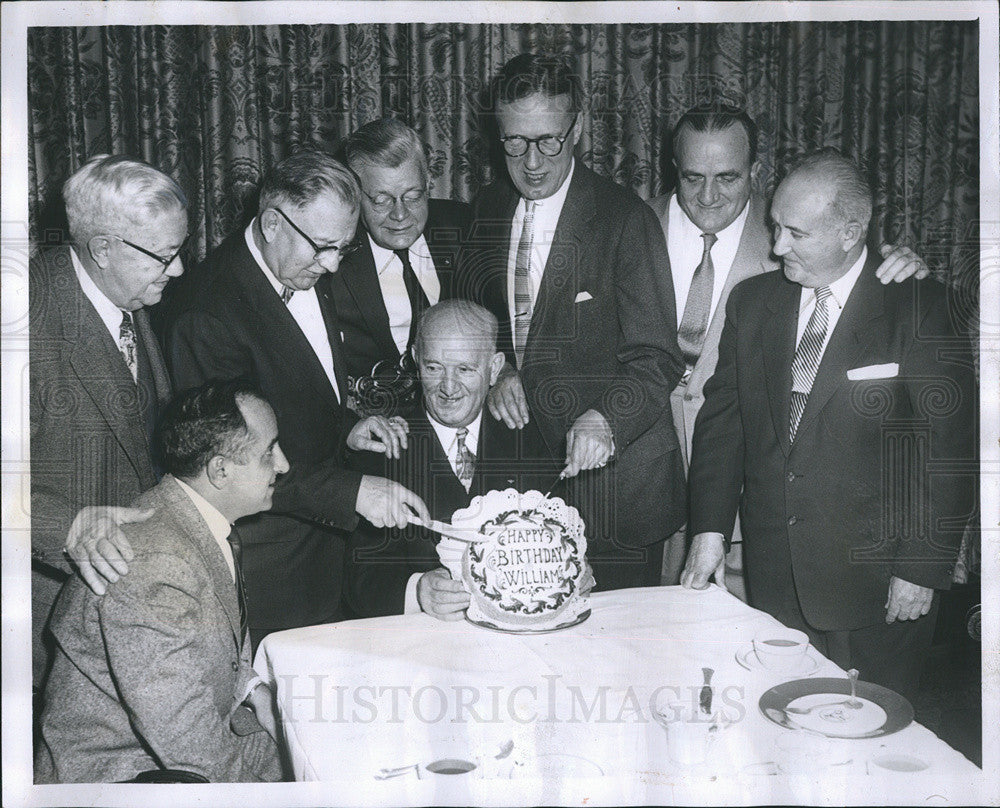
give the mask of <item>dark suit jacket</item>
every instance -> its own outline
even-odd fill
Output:
[[[574,484],[588,530],[588,545],[596,554],[624,546],[644,546],[667,537],[684,522],[686,496],[681,456],[670,412],[670,396],[685,368],[676,340],[677,329],[672,284],[662,268],[669,265],[661,228],[650,208],[631,193],[577,163],[555,233],[533,313],[521,373],[533,424],[552,457],[565,459],[565,435],[576,418],[592,407],[603,414],[613,428],[616,453],[606,469],[583,472]],[[474,203],[474,221],[467,251],[463,253],[456,296],[470,297],[493,311],[501,323],[500,345],[514,364],[507,291],[507,268],[511,224],[519,196],[507,180],[486,188]]]
[[[122,527],[136,554],[129,571],[100,598],[75,576],[65,585],[53,614],[52,629],[59,647],[47,688],[35,774],[37,782],[118,782],[154,768],[177,768],[196,772],[215,782],[245,782],[280,779],[276,744],[245,710],[234,716],[253,675],[249,642],[241,643],[239,613],[234,582],[216,541],[188,495],[169,474],[134,504],[156,511],[147,521]]]
[[[37,686],[45,667],[47,652],[42,642],[42,630],[58,590],[70,569],[61,555],[71,522],[80,508],[90,505],[125,505],[157,481],[150,457],[149,428],[160,406],[170,397],[170,387],[162,357],[143,310],[132,316],[143,349],[137,358],[149,369],[153,389],[137,388],[112,336],[81,289],[72,265],[68,246],[43,250],[31,264],[29,278],[30,322],[30,391],[33,667]]]
[[[548,457],[531,457],[518,432],[508,429],[485,412],[482,419],[473,481],[468,492],[457,478],[425,412],[421,409],[408,418],[410,429],[408,447],[399,460],[386,460],[383,455],[367,452],[353,454],[352,461],[364,473],[387,477],[408,487],[424,499],[434,519],[449,522],[455,511],[468,506],[474,497],[495,489],[542,490],[541,485],[550,485],[561,468]],[[405,530],[378,529],[362,519],[352,538],[349,555],[348,580],[349,605],[356,616],[363,617],[403,614],[406,583],[412,574],[425,572],[442,566],[435,550],[439,535],[413,525]]]
[[[279,428],[279,441],[292,469],[278,480],[272,511],[241,521],[250,625],[255,631],[269,631],[333,621],[340,617],[344,532],[356,526],[355,504],[361,475],[343,468],[344,443],[355,416],[337,401],[335,392],[305,336],[250,254],[241,228],[208,255],[166,326],[165,354],[177,390],[198,385],[212,378],[247,377],[257,384],[275,411]],[[339,340],[339,329],[326,275],[315,285],[331,343],[339,388],[346,392],[346,377]]]
[[[956,335],[950,319],[945,287],[931,281],[881,285],[873,273],[880,260],[870,255],[826,348],[793,445],[788,436],[791,379],[801,287],[786,280],[783,273],[769,273],[743,282],[730,295],[716,373],[705,387],[706,399],[696,423],[690,479],[692,532],[717,531],[728,537],[739,505],[750,603],[777,616],[793,582],[804,617],[818,630],[850,630],[882,622],[891,575],[927,587],[947,588],[964,524],[973,508],[976,473],[976,387],[968,341]],[[879,379],[849,379],[851,369],[898,363],[898,376],[884,369]]]
[[[363,228],[359,226],[361,247],[342,262],[338,271],[330,277],[330,289],[336,308],[342,335],[347,375],[355,378],[370,374],[374,365],[381,360],[395,361],[399,359],[399,352],[393,339],[369,240]],[[466,203],[430,199],[427,224],[423,234],[430,250],[441,285],[441,301],[450,298],[462,235],[468,228],[471,210]]]

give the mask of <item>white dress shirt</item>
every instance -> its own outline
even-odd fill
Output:
[[[338,400],[342,400],[334,369],[332,351],[315,287],[305,290],[296,290],[287,305],[287,309],[297,324],[319,360]],[[256,221],[256,217],[245,230],[245,237],[248,248],[261,270],[279,297],[286,287],[277,279],[269,268],[253,237],[253,228]]]
[[[401,355],[408,348],[412,310],[403,277],[403,264],[395,252],[378,245],[368,236],[393,339]],[[430,304],[435,305],[439,300],[441,291],[440,282],[425,237],[421,234],[408,250],[411,265],[415,275]]]
[[[175,478],[179,486],[189,498],[204,520],[226,563],[235,587],[236,579],[235,565],[231,546],[228,539],[232,529],[232,525],[224,515],[196,491],[180,479]],[[248,682],[244,690],[242,702],[262,681],[261,677],[255,675]]]
[[[559,189],[549,197],[534,201],[533,232],[529,271],[531,306],[534,311],[544,272],[561,212],[565,202],[575,167],[575,158],[569,172]],[[517,204],[512,222],[507,265],[507,293],[511,326],[516,332],[515,317],[515,270],[517,253],[527,208],[525,199],[521,198]]]
[[[669,199],[667,241],[670,270],[674,287],[678,326],[682,320],[695,270],[700,265],[704,251],[703,231],[694,224],[680,206],[675,192]],[[727,278],[733,264],[748,215],[749,205],[747,203],[737,218],[727,227],[716,234],[717,240],[711,250],[711,254],[714,272],[712,298],[708,317],[710,323],[720,300]]]
[[[865,264],[867,257],[867,248],[865,247],[856,263],[852,265],[851,269],[837,280],[829,284],[831,296],[827,301],[827,310],[828,316],[826,334],[819,356],[820,362],[825,352],[828,344],[850,294]],[[797,331],[796,346],[801,339],[809,319],[815,309],[816,301],[815,290],[811,288],[803,287],[801,291]]]
[[[124,311],[120,309],[104,295],[83,266],[73,247],[69,247],[71,261],[79,283],[84,294],[94,307],[111,336],[115,345],[119,345],[120,333]]]
[[[457,428],[446,426],[437,422],[428,412],[427,416],[456,476],[458,475],[458,459],[459,447],[457,437]],[[421,609],[417,597],[417,584],[424,573],[414,573],[408,580],[404,598],[404,614],[420,613]],[[482,417],[482,410],[467,427],[468,433],[464,444],[474,456],[478,457],[478,440],[480,432]]]

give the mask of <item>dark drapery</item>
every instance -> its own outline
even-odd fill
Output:
[[[863,161],[876,192],[875,236],[911,245],[965,294],[972,310],[978,286],[978,23],[934,21],[579,25],[369,24],[218,27],[182,26],[35,28],[28,31],[30,213],[35,239],[50,237],[62,182],[89,154],[112,152],[139,155],[175,177],[189,195],[195,258],[235,227],[265,170],[301,145],[331,148],[349,131],[377,117],[391,114],[413,125],[427,143],[434,195],[469,200],[490,176],[491,151],[481,132],[481,95],[488,80],[510,56],[529,49],[570,54],[576,59],[589,101],[579,156],[598,172],[648,197],[671,185],[668,132],[686,106],[713,96],[724,96],[746,107],[760,125],[764,182],[770,187],[799,151],[833,145]]]

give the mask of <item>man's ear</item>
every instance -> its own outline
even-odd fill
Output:
[[[864,240],[866,233],[866,229],[859,223],[855,221],[849,221],[842,227],[842,237],[843,249],[846,254],[860,242]]]
[[[506,361],[506,356],[501,352],[496,352],[490,360],[490,386],[492,387],[496,382],[500,372]]]
[[[276,236],[280,224],[279,219],[279,214],[272,208],[268,208],[259,215],[258,222],[263,237],[266,242],[271,243]]]
[[[220,455],[215,455],[209,461],[206,467],[206,474],[209,481],[216,489],[222,489],[227,485],[229,476],[228,459]]]
[[[109,236],[103,235],[98,235],[93,237],[86,243],[87,251],[94,262],[103,269],[107,267],[110,263],[110,258],[109,254],[112,240]]]

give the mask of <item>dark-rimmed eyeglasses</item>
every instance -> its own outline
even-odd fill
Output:
[[[113,238],[130,247],[157,261],[166,269],[176,260],[187,245],[191,235],[186,236],[177,251],[170,258],[165,258],[128,240],[116,235],[112,235]]]
[[[393,208],[398,200],[406,209],[411,210],[426,200],[428,194],[427,189],[412,189],[397,197],[391,195],[386,193],[380,193],[374,196],[362,191],[369,200],[374,208],[381,213],[387,212]]]
[[[564,143],[568,138],[574,127],[579,114],[575,114],[571,125],[562,136],[556,135],[546,135],[536,138],[529,138],[519,135],[508,136],[500,138],[503,149],[508,156],[515,157],[523,156],[528,151],[530,144],[535,144],[540,154],[551,157],[559,155],[563,149]]]
[[[310,246],[314,251],[314,260],[319,261],[319,259],[325,255],[337,254],[342,258],[352,253],[357,250],[359,246],[359,242],[355,240],[343,246],[333,245],[323,247],[319,245],[306,233],[279,207],[272,208],[281,215],[286,221]]]

